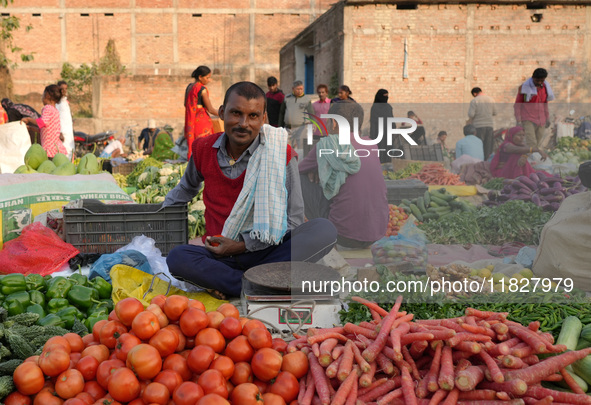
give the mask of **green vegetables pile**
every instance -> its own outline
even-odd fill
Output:
[[[483,185],[484,188],[491,190],[499,190],[503,189],[504,185],[503,182],[505,179],[500,177],[498,178],[494,178]]]
[[[405,168],[401,170],[395,172],[389,171],[385,173],[385,180],[394,180],[407,179],[413,174],[420,172],[422,168],[423,164],[421,163],[412,163]]]
[[[432,243],[439,244],[466,244],[499,245],[509,242],[519,242],[529,245],[537,245],[542,228],[549,220],[552,214],[544,211],[533,203],[515,200],[493,207],[480,206],[476,210],[450,214],[436,221],[432,221],[419,225],[419,228],[425,231],[427,239]]]

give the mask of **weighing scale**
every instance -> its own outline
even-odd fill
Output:
[[[241,301],[243,312],[258,319],[266,321],[275,326],[279,330],[284,331],[294,330],[301,325],[304,330],[312,327],[321,328],[328,328],[340,324],[339,313],[342,307],[338,296],[330,296],[330,290],[321,293],[302,291],[302,281],[316,281],[316,291],[321,283],[340,280],[341,278],[337,271],[329,267],[313,263],[301,262],[278,262],[256,266],[246,271],[243,275]]]

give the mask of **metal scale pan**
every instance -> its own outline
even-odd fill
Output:
[[[256,301],[286,301],[294,299],[298,299],[329,300],[337,298],[330,295],[330,290],[320,293],[306,291],[305,295],[302,291],[302,281],[315,281],[317,286],[321,283],[340,280],[340,276],[337,271],[329,267],[313,263],[303,262],[277,262],[256,266],[246,271],[243,277],[243,294],[247,300]]]

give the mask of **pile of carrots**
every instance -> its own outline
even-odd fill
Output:
[[[423,166],[420,172],[412,174],[409,178],[417,179],[429,185],[465,185],[465,183],[461,181],[459,175],[453,174],[448,171],[444,168],[442,164],[438,163],[430,163]]]
[[[325,405],[391,404],[398,405],[468,405],[591,404],[591,397],[584,394],[566,371],[565,367],[591,354],[591,348],[566,352],[565,345],[555,345],[551,334],[539,332],[539,321],[526,326],[506,320],[507,313],[488,312],[467,308],[463,317],[439,320],[413,320],[413,315],[399,311],[403,297],[398,298],[390,313],[368,300],[356,297],[355,301],[363,303],[369,308],[374,320],[357,325],[348,323],[342,327],[327,329],[309,329],[307,336],[298,337],[288,345],[288,352],[301,351],[307,354],[311,370],[300,382],[298,405],[320,404]],[[541,381],[564,380],[574,392],[563,392],[542,387]],[[557,354],[540,361],[536,354],[550,353]]]

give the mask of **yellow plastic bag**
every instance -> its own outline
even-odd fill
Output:
[[[449,193],[460,197],[473,196],[477,194],[477,190],[475,186],[453,186],[447,185],[443,186],[439,185],[429,185],[429,191],[437,190],[443,188]]]
[[[205,306],[207,311],[212,311],[227,301],[217,299],[205,292],[189,293],[172,286],[166,281],[147,273],[129,266],[119,264],[112,267],[110,274],[112,281],[113,288],[112,297],[114,304],[125,298],[132,297],[137,298],[147,308],[152,298],[160,294],[168,296],[173,295],[181,295],[186,296],[191,299],[200,300]]]

